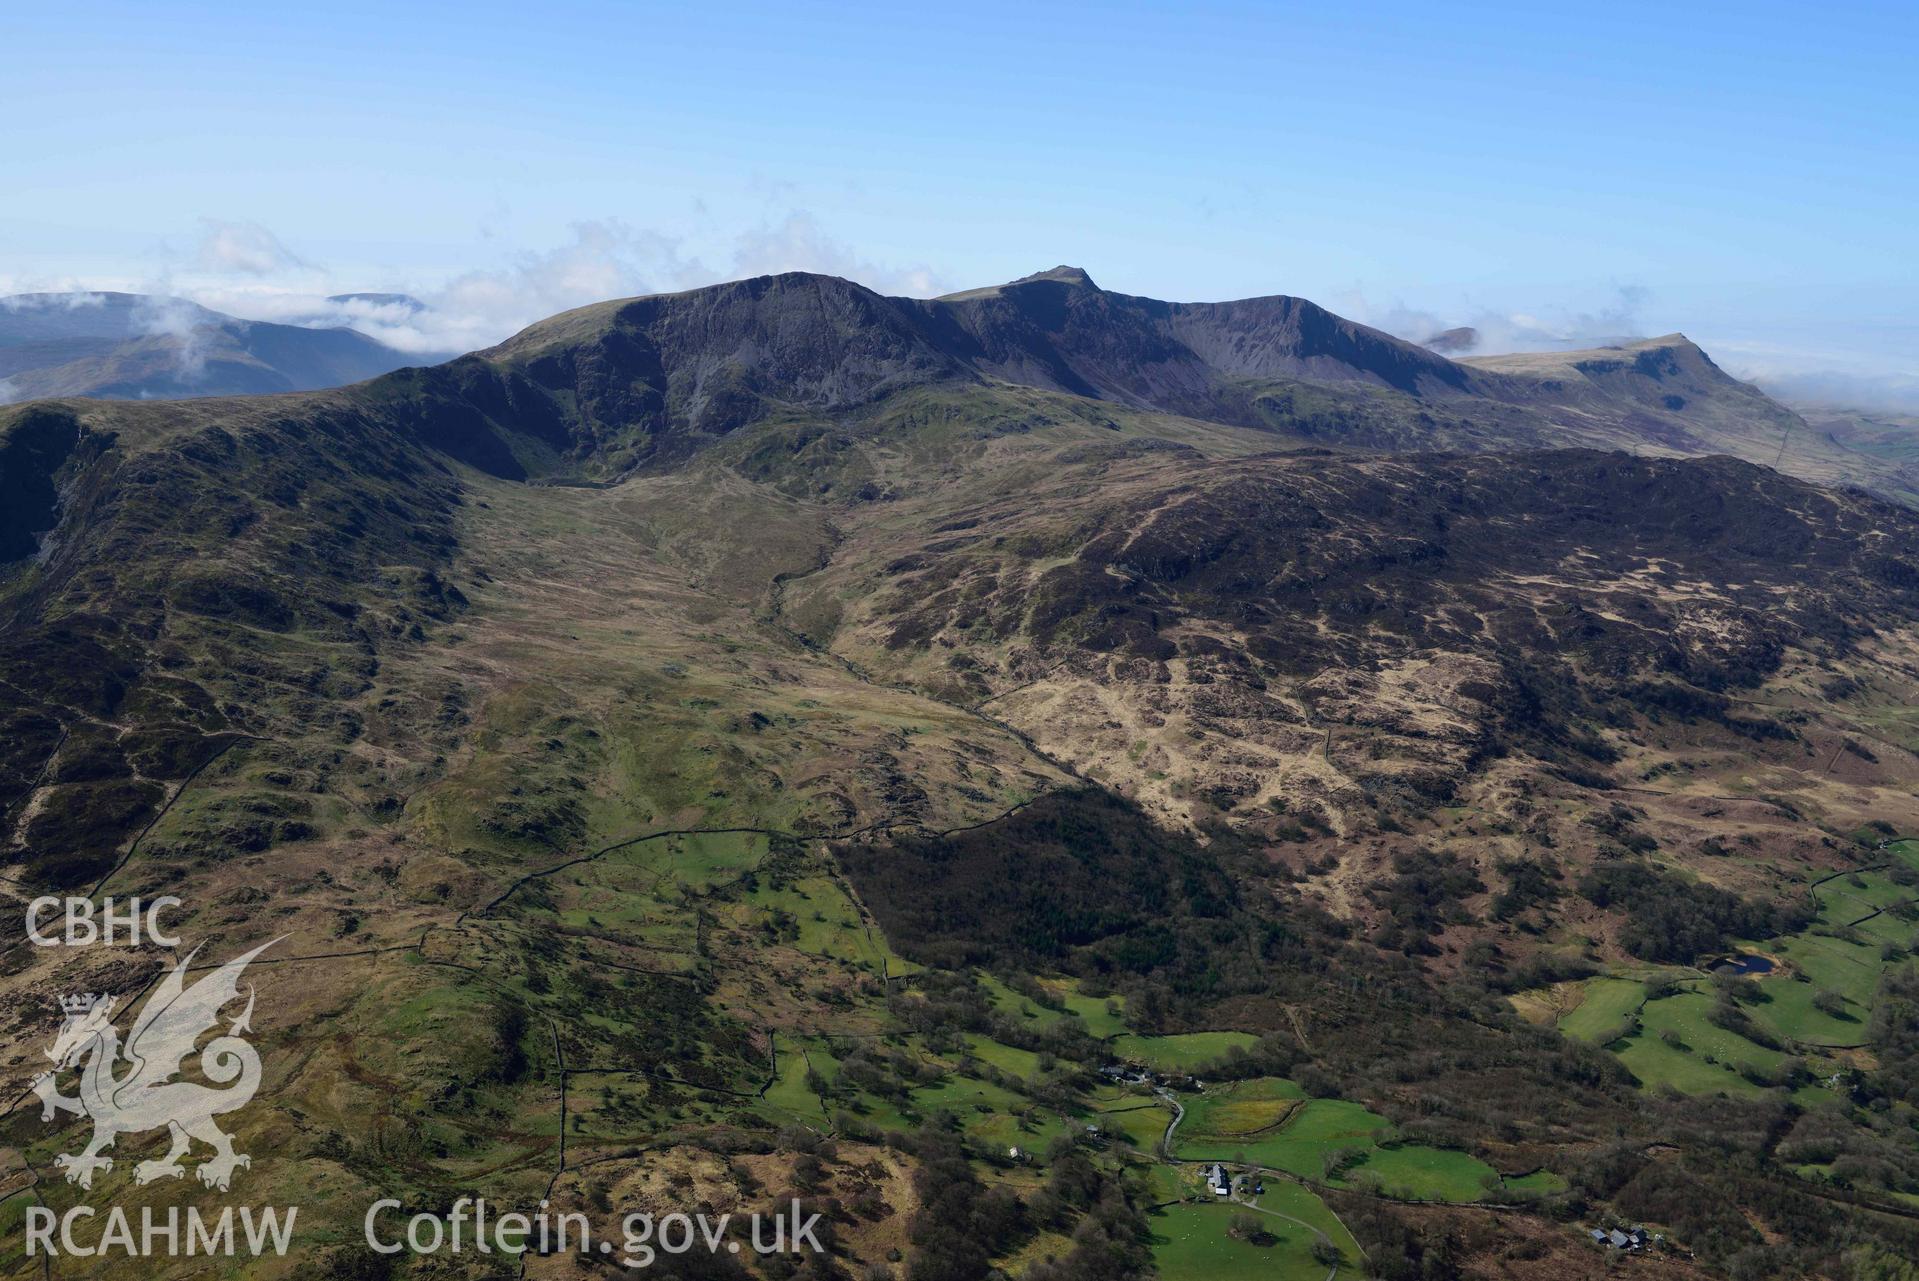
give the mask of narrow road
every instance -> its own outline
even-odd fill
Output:
[[[1159,1155],[1168,1163],[1178,1163],[1178,1159],[1173,1155],[1172,1145],[1176,1129],[1184,1120],[1184,1111],[1183,1106],[1174,1094],[1162,1087],[1155,1087],[1155,1094],[1171,1106],[1174,1113],[1162,1136]]]

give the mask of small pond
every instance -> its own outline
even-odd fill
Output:
[[[1749,954],[1738,954],[1730,957],[1723,958],[1710,967],[1713,973],[1735,975],[1754,975],[1771,973],[1775,968],[1772,960],[1764,956]]]

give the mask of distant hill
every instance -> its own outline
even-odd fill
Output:
[[[1569,428],[1621,425],[1645,447],[1677,454],[1726,453],[1825,484],[1858,484],[1909,503],[1919,497],[1919,470],[1908,450],[1867,446],[1841,429],[1811,426],[1802,413],[1723,371],[1696,343],[1678,333],[1581,350],[1466,357],[1461,363],[1505,378],[1504,399],[1548,407]]]
[[[386,292],[370,292],[362,291],[332,295],[327,298],[328,302],[339,304],[361,304],[374,306],[399,308],[410,314],[418,314],[428,310],[427,304],[407,294]]]
[[[1448,328],[1425,339],[1422,344],[1430,350],[1450,356],[1467,354],[1480,343],[1480,335],[1475,328],[1468,326]]]
[[[1732,416],[1746,422],[1771,422],[1783,429],[1799,424],[1798,416],[1752,385],[1728,376],[1706,353],[1684,335],[1678,333],[1590,349],[1468,357],[1461,362],[1471,367],[1508,375],[1531,394],[1577,407],[1661,415],[1686,415],[1691,411],[1696,427],[1702,410],[1710,421]]]
[[[241,320],[178,298],[122,293],[21,294],[0,299],[0,398],[18,400],[58,396],[82,396],[111,399],[160,399],[321,389],[361,381],[420,360],[346,327],[317,328]]]

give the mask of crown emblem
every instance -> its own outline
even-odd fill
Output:
[[[99,999],[97,994],[88,994],[66,995],[60,996],[60,1004],[64,1015],[70,1018],[79,1017],[90,1012]]]

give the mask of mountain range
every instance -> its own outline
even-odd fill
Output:
[[[438,357],[413,358],[345,326],[312,327],[241,320],[179,298],[110,292],[25,294],[0,297],[0,390],[12,401],[65,395],[120,399],[157,399],[313,390],[357,382],[412,363],[431,363]],[[391,298],[400,296],[349,295],[342,298]]]
[[[1061,267],[1000,286],[929,300],[888,298],[838,278],[791,274],[587,307],[540,322],[502,344],[420,376],[421,392],[446,407],[461,402],[494,425],[493,441],[461,445],[519,455],[530,472],[558,469],[602,480],[629,467],[670,465],[745,425],[781,416],[839,414],[910,387],[1020,386],[1364,450],[1500,449],[1578,444],[1671,456],[1725,453],[1831,483],[1858,483],[1903,498],[1919,492],[1905,461],[1851,448],[1808,429],[1801,416],[1727,374],[1682,334],[1591,351],[1454,360],[1335,315],[1302,298],[1274,297],[1215,304],[1169,303],[1103,291],[1080,269]]]
[[[1919,543],[1898,425],[1819,427],[1727,374],[1679,334],[1582,352],[1455,360],[1288,297],[1187,305],[1111,293],[1066,267],[933,300],[890,298],[839,278],[795,273],[589,306],[541,321],[494,348],[321,391],[169,401],[51,398],[0,409],[0,895],[176,896],[179,932],[225,957],[277,938],[254,1018],[267,1083],[236,1123],[247,1197],[301,1204],[313,1275],[390,1276],[358,1234],[371,1200],[576,1208],[598,1227],[687,1201],[740,1212],[796,1197],[828,1216],[833,1249],[791,1275],[1108,1281],[1169,1271],[1191,1241],[1284,1276],[1602,1277],[1641,1266],[1677,1276],[1894,1278],[1919,1245]],[[158,1207],[221,1200],[192,1180],[134,1183],[128,1159],[84,1193],[54,1167],[81,1132],[44,1125],[28,1091],[60,1016],[37,992],[139,993],[156,972],[151,952],[34,948],[8,938],[0,1059],[26,1099],[3,1122],[11,1188],[62,1208],[89,1194]],[[1591,1230],[1647,1224],[1660,1257],[1622,1261]],[[1216,1162],[1250,1175],[1238,1226],[1201,1173]],[[597,1260],[528,1258],[526,1276],[578,1276]],[[439,1259],[447,1275],[489,1275],[492,1258]],[[726,1255],[688,1278],[753,1275]],[[31,1265],[6,1237],[0,1269]]]

